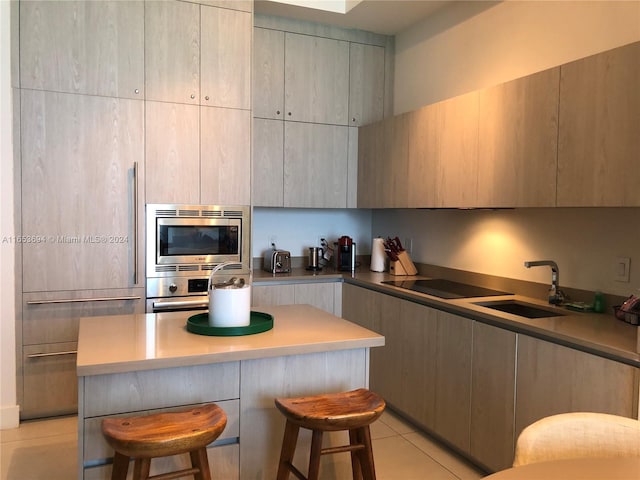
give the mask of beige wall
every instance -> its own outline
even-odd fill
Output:
[[[464,93],[500,83],[612,48],[640,40],[640,1],[509,1],[503,2],[454,2],[433,17],[396,36],[394,103],[395,114],[413,110],[421,106]]]
[[[397,48],[394,95],[396,113],[412,110],[422,105],[509,80],[618,46],[640,40],[640,1],[572,2],[539,1],[535,2],[508,1],[504,2],[458,2],[435,17],[397,36]],[[546,268],[525,269],[524,260],[553,259],[559,264],[561,285],[588,290],[599,290],[618,295],[635,294],[640,286],[640,209],[563,208],[559,209],[473,210],[436,210],[374,211],[372,235],[398,235],[402,238],[413,238],[413,258],[419,262],[543,283],[550,282],[550,271]],[[618,256],[631,258],[631,282],[623,283],[614,280],[614,270]]]

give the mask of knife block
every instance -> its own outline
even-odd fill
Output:
[[[405,251],[403,251],[398,254],[398,261],[390,261],[389,272],[392,275],[416,275],[418,272],[408,253]]]

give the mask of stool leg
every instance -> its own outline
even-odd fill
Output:
[[[362,469],[363,480],[376,480],[373,452],[372,449],[371,438],[369,425],[358,429],[358,435],[361,443],[365,446],[360,452],[360,465]]]
[[[312,439],[310,457],[309,463],[308,480],[317,480],[319,477],[320,464],[320,460],[322,449],[323,432],[320,430],[312,430]]]
[[[287,420],[285,427],[285,429],[278,468],[276,480],[288,480],[289,476],[289,466],[292,462],[295,451],[299,430],[298,426]]]
[[[351,455],[352,472],[353,480],[362,480],[362,473],[360,452],[356,451],[351,451],[350,455]],[[349,432],[350,445],[355,445],[362,444],[362,440],[358,433],[358,429],[350,429]]]
[[[149,458],[136,458],[134,463],[134,467],[133,480],[147,480],[149,476],[151,459]]]
[[[211,476],[206,448],[204,447],[190,452],[192,466],[199,469],[198,473],[194,475],[195,480],[211,480]]]
[[[122,454],[118,452],[115,452],[112,468],[111,480],[126,480],[129,464],[129,457]]]

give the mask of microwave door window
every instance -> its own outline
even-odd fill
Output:
[[[236,255],[239,253],[238,230],[237,226],[194,226],[160,225],[160,256],[210,255]]]

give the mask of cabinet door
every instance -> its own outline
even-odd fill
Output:
[[[181,203],[200,204],[200,163],[199,106],[146,101],[146,164],[148,173],[146,177],[146,203]]]
[[[640,41],[632,44],[561,66],[560,100],[560,119],[558,153],[558,206],[640,206],[640,177],[638,167],[638,153],[640,149],[640,138],[638,127],[640,121]]]
[[[547,207],[556,205],[556,187],[559,68],[554,68],[480,91],[478,195],[477,205],[483,207]]]
[[[252,306],[259,306],[286,305],[295,303],[295,289],[293,284],[288,284],[286,285],[266,285],[252,286]]]
[[[295,286],[295,304],[308,304],[333,314],[335,313],[334,308],[334,283],[325,283],[297,284]]]
[[[456,447],[465,452],[469,451],[471,383],[472,320],[444,312],[438,311],[436,358],[436,380],[433,386],[435,393],[435,419],[434,428],[437,434]]]
[[[515,429],[516,438],[525,427],[544,417],[560,413],[582,411],[599,412],[637,418],[637,383],[638,369],[618,362],[534,338],[519,334],[518,341]]]
[[[99,1],[29,1],[20,3],[20,79],[22,88],[126,98],[144,98],[144,2]]]
[[[354,43],[350,43],[349,106],[349,119],[351,126],[361,126],[383,119],[384,109],[385,63],[385,51],[384,47]]]
[[[277,207],[284,207],[284,122],[279,120],[273,120],[254,118],[253,122],[252,165],[253,180],[252,185],[252,202],[253,206]]]
[[[196,104],[200,103],[200,6],[196,4],[176,1],[153,1],[145,3],[145,67],[146,99],[151,100]]]
[[[284,153],[284,207],[346,208],[347,183],[348,127],[292,122],[285,122],[284,131],[285,144]]]
[[[73,414],[77,412],[78,392],[76,370],[75,371],[77,343],[73,342],[24,346],[23,351],[23,393],[20,408],[21,419],[29,419],[49,416]]]
[[[478,322],[473,322],[472,380],[470,442],[470,452],[471,456],[492,471],[497,471],[510,467],[513,460],[514,446],[515,370],[516,348],[516,333]]]
[[[209,107],[201,107],[200,111],[201,119],[201,128],[200,153],[201,157],[200,178],[201,203],[214,204],[250,205],[251,153],[251,118],[249,110]]]
[[[253,82],[253,116],[262,118],[282,119],[284,108],[284,32],[256,27],[254,31]]]
[[[201,96],[200,103],[204,105],[246,109],[251,109],[251,55],[252,17],[250,13],[235,10],[201,6],[201,51],[200,55],[201,89]]]
[[[143,101],[25,90],[21,94],[22,181],[22,234],[34,241],[22,244],[23,292],[112,288],[126,288],[134,285],[136,272],[142,272],[142,255],[137,255],[139,226],[135,229],[136,218],[142,218],[142,203],[139,198],[134,199],[136,162],[142,166],[144,156],[143,139]]]
[[[384,140],[383,135],[384,122],[381,121],[358,128],[358,142],[357,191],[357,206],[360,208],[383,208],[382,195],[382,185],[385,180],[384,176],[383,145]]]
[[[348,125],[349,85],[349,42],[291,33],[285,33],[285,104],[286,120],[343,125]]]
[[[408,123],[409,127],[408,168],[408,206],[413,207],[443,207],[447,208],[470,207],[476,206],[478,165],[478,93],[471,93],[423,107],[409,114]]]
[[[409,130],[409,114],[403,114],[383,120],[383,155],[380,159],[381,164],[375,168],[382,174],[380,181],[382,208],[406,208],[408,204],[408,186],[410,182],[408,168]]]

